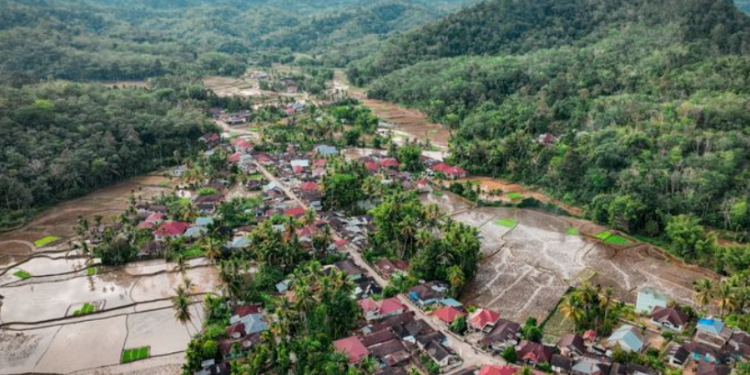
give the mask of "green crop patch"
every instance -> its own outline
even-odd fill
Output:
[[[24,280],[30,278],[31,276],[27,271],[21,270],[19,270],[12,274],[22,280]]]
[[[570,235],[576,236],[580,234],[579,230],[574,228],[571,228],[567,229],[567,234]]]
[[[98,272],[96,267],[88,267],[86,272],[87,274],[87,276],[93,276],[97,274],[97,272]]]
[[[599,239],[608,244],[617,245],[625,245],[629,244],[629,241],[623,237],[618,235],[615,235],[609,231],[602,231],[594,236]]]
[[[146,359],[150,357],[150,346],[145,346],[143,347],[126,349],[123,351],[121,361],[123,364],[137,361]]]
[[[96,312],[96,307],[94,304],[88,303],[84,303],[84,304],[80,309],[76,310],[73,312],[73,316],[81,316],[91,314],[95,312]]]
[[[47,236],[43,238],[35,241],[34,240],[34,245],[37,247],[42,247],[49,244],[59,240],[60,238],[56,236]]]
[[[519,200],[523,199],[523,195],[519,193],[515,192],[510,193],[506,194],[506,197],[511,200]]]
[[[514,227],[518,224],[517,223],[515,220],[511,219],[500,219],[495,221],[497,225],[509,228],[516,228]]]

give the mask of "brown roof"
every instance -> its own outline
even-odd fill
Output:
[[[651,316],[654,320],[663,322],[665,321],[670,323],[674,326],[683,326],[688,323],[689,319],[688,315],[681,310],[680,308],[676,307],[664,307],[656,306],[653,310]]]

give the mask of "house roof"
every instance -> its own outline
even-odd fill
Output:
[[[157,212],[148,216],[145,220],[147,222],[155,222],[164,220],[165,216],[165,214]]]
[[[394,158],[385,158],[380,160],[379,164],[384,167],[397,168],[400,166],[399,161]]]
[[[696,330],[715,335],[721,335],[724,329],[725,325],[723,321],[719,319],[711,318],[703,318],[698,321],[697,325]]]
[[[582,357],[579,361],[574,364],[572,368],[573,372],[577,374],[583,374],[587,375],[600,374],[604,373],[605,370],[609,370],[609,365],[607,361],[609,361],[602,358]]]
[[[574,359],[558,354],[554,354],[551,359],[550,364],[553,367],[557,367],[569,371],[572,369],[574,363]]]
[[[609,345],[613,346],[618,343],[623,350],[630,351],[640,352],[643,346],[643,339],[642,337],[635,327],[628,325],[623,325],[614,332],[612,334],[608,339]]]
[[[477,374],[480,375],[512,375],[516,373],[516,368],[511,366],[484,365]]]
[[[483,344],[490,345],[495,342],[504,342],[510,339],[515,339],[520,331],[522,327],[518,323],[503,319],[499,319],[495,326],[482,340]]]
[[[519,358],[525,360],[529,360],[538,363],[550,362],[551,358],[554,353],[554,348],[538,343],[532,342],[524,339],[521,343],[517,352]]]
[[[167,221],[154,231],[154,234],[160,236],[172,236],[181,235],[190,227],[189,223],[174,221]]]
[[[361,359],[369,354],[368,350],[356,336],[353,336],[346,338],[335,341],[333,344],[336,350],[347,355],[350,363],[358,363]]]
[[[147,221],[146,221],[139,223],[137,226],[138,229],[148,229],[153,228],[156,224],[153,222]]]
[[[336,268],[350,276],[362,275],[366,273],[366,271],[360,267],[351,259],[346,260],[337,262],[334,264]]]
[[[315,151],[321,155],[325,156],[334,155],[338,152],[337,151],[336,147],[332,146],[324,145],[320,145],[315,148]]]
[[[458,167],[454,167],[444,163],[439,163],[431,167],[433,170],[439,172],[443,173],[447,175],[462,175],[467,173],[464,169]]]
[[[651,315],[652,319],[662,322],[668,322],[674,326],[683,326],[688,323],[689,319],[688,315],[681,310],[680,308],[676,307],[664,307],[656,306],[653,310]]]
[[[583,337],[585,341],[586,340],[595,341],[597,338],[597,334],[595,330],[588,330],[584,333]]]
[[[300,189],[304,191],[315,191],[319,190],[319,187],[317,183],[313,182],[304,182],[300,185]]]
[[[260,311],[260,306],[254,305],[243,305],[234,308],[234,311],[237,316],[243,317],[250,314],[258,314]]]
[[[447,357],[451,356],[450,351],[440,343],[436,341],[432,341],[425,346],[425,350],[429,356],[438,362],[442,361]]]
[[[565,334],[558,342],[557,346],[561,348],[566,348],[570,350],[575,350],[579,352],[584,352],[585,348],[584,339],[579,335],[572,333]]]
[[[488,325],[492,325],[496,323],[500,318],[500,314],[492,310],[481,308],[483,309],[479,309],[472,314],[468,321],[469,324],[477,329],[482,330]]]
[[[392,331],[388,330],[381,330],[383,331],[376,332],[363,336],[360,341],[367,347],[389,341],[398,338]]]
[[[284,211],[284,215],[297,217],[302,216],[306,213],[306,211],[303,207],[299,206],[295,207],[289,208]]]
[[[467,314],[451,306],[447,306],[440,309],[435,312],[435,316],[444,322],[451,324],[459,316],[465,316]]]
[[[405,310],[405,306],[395,297],[387,299],[377,302],[380,310],[381,315],[389,314],[393,312],[401,310]]]
[[[701,361],[698,365],[697,372],[696,370],[696,375],[729,375],[732,371],[730,367],[725,365],[719,365],[703,362]]]
[[[375,301],[370,298],[368,298],[357,301],[358,306],[364,311],[374,311],[379,309],[378,305]]]

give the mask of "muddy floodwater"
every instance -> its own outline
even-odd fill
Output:
[[[559,216],[540,211],[510,208],[475,207],[470,202],[445,191],[441,196],[431,194],[423,197],[423,201],[437,204],[455,220],[479,228],[482,244],[483,257],[475,279],[463,297],[463,302],[491,308],[500,312],[502,316],[521,322],[530,316],[542,320],[548,316],[569,287],[585,282],[612,287],[618,299],[631,303],[635,302],[638,289],[645,286],[654,287],[680,303],[691,304],[693,295],[692,284],[695,279],[715,276],[708,271],[676,262],[656,248],[646,244],[633,244],[625,246],[607,245],[588,236],[606,229],[587,221]],[[569,228],[577,229],[579,234],[569,234]]]

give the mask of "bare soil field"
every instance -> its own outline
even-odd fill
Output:
[[[695,279],[715,276],[709,271],[675,262],[650,245],[636,244],[625,246],[608,245],[587,236],[605,229],[589,222],[531,210],[508,208],[474,208],[464,200],[444,191],[441,196],[429,195],[423,200],[440,205],[453,219],[479,228],[482,239],[483,260],[480,264],[477,276],[462,298],[464,302],[495,309],[504,317],[521,322],[531,316],[543,321],[554,309],[558,301],[570,287],[587,281],[594,285],[612,286],[619,300],[634,304],[639,287],[650,286],[662,291],[679,303],[692,304],[692,284]],[[570,227],[580,230],[583,235],[570,235],[567,231]],[[508,222],[516,224],[509,228]]]

